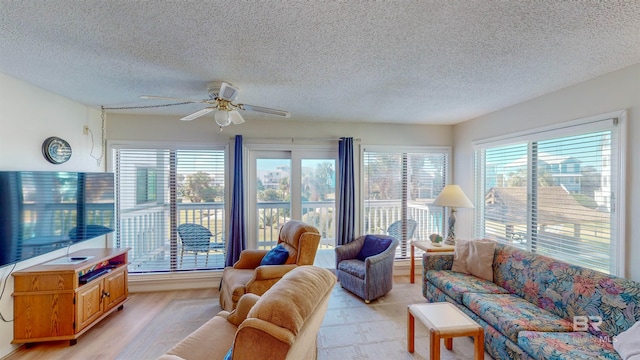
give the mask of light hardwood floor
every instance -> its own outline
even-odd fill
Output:
[[[130,294],[129,300],[124,304],[124,309],[114,313],[105,319],[79,338],[76,345],[70,347],[68,341],[60,341],[35,344],[27,350],[24,346],[3,360],[6,360],[89,360],[104,360],[115,359],[120,353],[139,332],[172,301],[178,299],[194,299],[199,298],[218,299],[218,289],[205,289],[203,290],[189,290]]]
[[[371,359],[428,359],[428,333],[425,328],[416,323],[416,352],[410,355],[406,350],[406,334],[407,304],[426,301],[421,295],[421,283],[409,284],[409,277],[396,277],[393,291],[385,296],[366,305],[362,300],[336,285],[331,297],[328,310],[318,336],[318,360]],[[70,347],[68,341],[53,342],[36,344],[28,349],[23,347],[3,360],[109,360],[117,358],[145,327],[174,300],[183,299],[218,299],[218,289],[175,291],[131,294],[122,311],[114,313],[79,338],[76,345]],[[454,339],[454,351],[449,351],[442,347],[442,360],[464,360],[473,358],[473,341],[469,338]],[[492,359],[489,355],[485,353],[485,359]],[[151,360],[155,357],[147,357]]]

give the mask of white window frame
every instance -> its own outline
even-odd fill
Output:
[[[363,144],[360,149],[359,161],[360,165],[359,187],[361,190],[357,192],[360,199],[356,199],[359,210],[358,222],[360,225],[356,233],[363,233],[365,225],[365,205],[364,186],[366,173],[364,167],[365,152],[408,153],[419,153],[438,152],[446,154],[447,162],[445,172],[445,184],[451,184],[452,180],[451,176],[452,166],[452,146],[406,146],[384,145],[369,145]],[[402,256],[396,258],[396,261],[400,261],[407,260]],[[419,249],[416,256],[421,256],[422,252]],[[444,230],[444,216],[442,227]],[[427,240],[425,239],[412,239],[415,240]],[[397,252],[401,252],[400,248]]]
[[[207,143],[185,142],[147,141],[109,140],[108,139],[107,144],[108,151],[105,153],[107,172],[114,172],[112,155],[114,150],[126,148],[143,149],[157,149],[180,150],[223,150],[225,155],[225,172],[224,181],[225,185],[224,208],[224,215],[226,219],[230,219],[231,203],[231,199],[233,190],[231,181],[233,169],[230,160],[230,147],[229,143]],[[228,235],[230,223],[226,220],[225,224],[224,233]],[[176,274],[183,271],[173,271],[167,270],[166,273]],[[116,206],[116,221],[119,221],[118,210]],[[134,275],[143,275],[152,273],[141,272]],[[111,243],[109,246],[120,246],[119,244]],[[189,274],[193,270],[188,270],[184,272]],[[115,240],[112,236],[112,242]]]
[[[246,191],[247,196],[245,198],[247,213],[247,248],[254,249],[258,247],[258,239],[254,230],[258,228],[257,220],[254,215],[257,211],[255,200],[257,196],[257,184],[255,180],[257,176],[255,165],[256,159],[266,152],[271,154],[280,152],[283,156],[290,153],[291,155],[290,159],[292,164],[291,173],[292,178],[290,182],[292,196],[291,199],[291,211],[292,215],[301,213],[301,203],[298,197],[301,191],[300,184],[294,177],[300,174],[300,161],[308,156],[316,157],[321,156],[328,158],[332,158],[336,160],[336,168],[338,163],[338,147],[337,143],[325,145],[319,144],[308,145],[300,144],[264,144],[247,142],[243,145],[247,156],[244,157],[244,165],[247,173],[245,184]],[[336,186],[336,205],[339,204],[339,192]],[[339,181],[337,168],[336,170],[336,185]]]
[[[475,158],[478,151],[491,147],[520,142],[533,142],[553,138],[575,135],[577,128],[580,132],[589,131],[596,131],[604,129],[610,129],[616,138],[615,149],[612,148],[612,162],[618,171],[615,177],[615,191],[612,195],[615,199],[614,205],[617,213],[614,220],[615,230],[611,235],[611,241],[615,243],[611,256],[615,259],[610,269],[611,274],[619,276],[625,276],[626,264],[626,160],[628,115],[626,110],[621,110],[564,122],[552,125],[500,136],[473,141],[474,157],[473,163],[480,167],[485,164],[476,164]],[[474,237],[481,237],[480,226],[483,221],[483,210],[481,206],[484,201],[484,185],[478,175],[485,169],[475,168],[473,172],[475,181],[475,201],[478,206],[475,215]],[[615,127],[605,124],[610,119],[618,119]],[[530,194],[531,188],[531,167],[529,167],[528,188]]]

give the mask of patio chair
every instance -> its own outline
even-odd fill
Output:
[[[177,232],[181,241],[180,266],[182,266],[183,260],[184,252],[193,252],[195,255],[195,265],[197,265],[197,259],[198,253],[206,253],[205,267],[208,265],[208,255],[211,250],[224,250],[224,243],[212,243],[210,240],[213,236],[210,230],[202,225],[190,223],[186,223],[178,226],[177,228]]]
[[[387,234],[395,238],[400,241],[402,240],[402,220],[398,220],[390,225],[387,230]],[[407,240],[411,240],[413,238],[414,232],[417,226],[417,222],[411,219],[407,219]]]

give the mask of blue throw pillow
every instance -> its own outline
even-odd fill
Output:
[[[232,359],[233,349],[233,345],[229,350],[225,356],[223,360],[230,360]]]
[[[262,259],[260,265],[280,265],[285,263],[289,256],[289,252],[280,244],[270,250]]]
[[[374,235],[366,235],[363,246],[355,257],[360,260],[363,261],[368,257],[376,255],[381,253],[387,249],[390,245],[393,239],[385,238],[381,238]]]

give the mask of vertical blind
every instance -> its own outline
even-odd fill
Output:
[[[219,269],[224,267],[225,231],[225,148],[207,150],[114,148],[113,153],[113,166],[116,182],[116,209],[119,220],[116,229],[116,246],[130,248],[130,272],[161,272],[203,269]],[[197,232],[188,239],[182,239],[176,230],[183,224],[199,224]]]
[[[616,208],[616,194],[622,190],[617,188],[619,168],[616,164],[618,144],[615,129],[617,120],[603,120],[599,130],[578,126],[572,127],[570,132],[545,132],[543,136],[532,136],[532,140],[493,145],[487,143],[476,150],[476,203],[478,207],[476,219],[476,236],[489,238],[571,263],[608,273],[618,273],[617,255],[623,245],[621,237],[617,236],[617,228],[619,213]]]
[[[409,257],[409,242],[415,239],[426,240],[431,233],[443,234],[444,225],[444,211],[442,207],[430,205],[447,183],[449,150],[432,149],[404,151],[400,149],[364,149],[364,234],[389,234],[399,239],[400,243],[395,257],[400,259]]]

